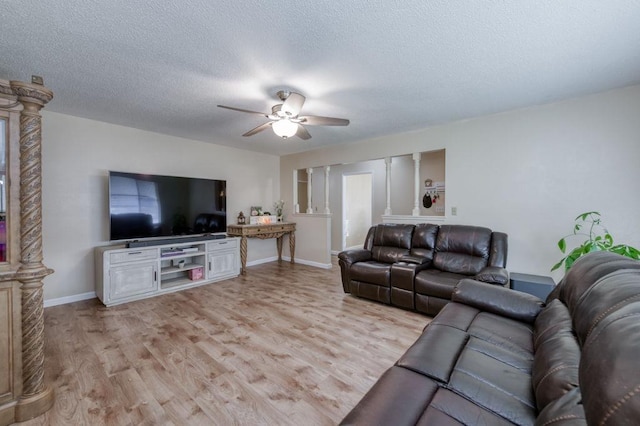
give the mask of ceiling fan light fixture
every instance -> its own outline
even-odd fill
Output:
[[[272,126],[274,133],[280,137],[284,138],[288,138],[295,135],[298,129],[298,124],[293,122],[288,119],[280,119],[280,120],[273,122]]]

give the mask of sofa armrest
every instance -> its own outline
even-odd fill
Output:
[[[420,265],[425,265],[429,266],[431,264],[432,260],[425,257],[420,256],[408,255],[404,255],[398,259],[398,262],[403,262],[411,264]]]
[[[540,311],[544,305],[544,302],[535,296],[520,292],[516,292],[506,288],[470,279],[462,279],[457,285],[452,295],[452,301],[462,303],[484,311],[493,313],[520,321],[526,322],[532,324]]]
[[[371,260],[372,256],[371,251],[363,249],[354,249],[348,250],[342,252],[338,254],[339,259],[349,264],[352,264],[358,262]]]
[[[483,282],[500,285],[507,287],[509,286],[509,275],[508,271],[504,268],[493,266],[487,266],[480,271],[473,279]]]

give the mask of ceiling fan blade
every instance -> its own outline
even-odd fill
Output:
[[[281,110],[283,112],[289,116],[296,117],[300,112],[304,103],[306,98],[302,95],[295,92],[291,92],[282,105]]]
[[[242,135],[246,137],[254,135],[269,128],[274,123],[272,122],[267,122],[263,124],[262,124],[247,132]]]
[[[249,110],[233,107],[221,105],[217,105],[218,107],[236,111],[249,113],[261,115],[265,117],[268,117],[268,114],[260,112]]]
[[[336,126],[346,126],[351,122],[347,119],[317,116],[300,116],[299,119],[306,125]]]
[[[307,140],[311,138],[311,136],[310,134],[302,125],[298,124],[298,129],[296,133],[296,136],[304,140]]]

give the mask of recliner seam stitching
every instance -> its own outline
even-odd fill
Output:
[[[458,371],[471,377],[481,382],[506,395],[511,397],[516,400],[533,409],[537,408],[536,407],[521,399],[514,395],[509,393],[505,390],[500,388],[493,384],[471,373],[470,371],[459,368],[453,370]]]
[[[594,337],[586,341],[586,342],[581,349],[581,354],[585,349],[590,346],[592,342],[596,340],[597,338],[604,330],[602,330],[597,333]],[[615,319],[611,322],[615,322],[623,319],[626,318],[640,315],[639,311],[634,313],[632,313],[626,314]],[[608,327],[611,324],[607,324]]]
[[[516,365],[513,364],[505,361],[484,351],[480,350],[477,348],[471,347],[467,344],[466,346],[468,349],[484,355],[511,367],[512,367],[520,371],[524,371],[526,372],[528,370],[524,370]]]
[[[619,306],[626,303],[627,301],[635,299],[640,298],[640,294],[637,294],[626,298],[611,306],[600,314],[596,318],[587,332],[585,338],[587,338],[595,327],[596,327],[602,318],[607,315],[613,310],[614,310]]]
[[[546,374],[541,377],[536,386],[536,390],[544,380],[550,376],[552,374],[558,371],[568,368],[574,368],[579,369],[579,365],[571,364],[567,364],[565,365],[561,365],[554,368],[548,371],[547,372]]]
[[[602,419],[599,424],[604,425],[613,414],[625,404],[640,391],[640,385],[638,385],[631,391],[630,391],[617,401],[608,409],[606,415]]]
[[[545,422],[542,426],[546,426],[556,422],[559,421],[571,419],[577,419],[581,418],[576,415],[572,414],[573,415],[565,415],[552,418]]]

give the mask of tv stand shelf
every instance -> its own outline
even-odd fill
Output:
[[[96,270],[96,295],[106,306],[110,306],[202,285],[238,276],[240,271],[240,249],[239,238],[230,237],[222,238],[218,235],[196,241],[169,243],[164,240],[157,246],[147,245],[143,247],[129,248],[125,245],[98,247],[95,252]]]
[[[194,269],[200,268],[204,268],[205,266],[206,265],[195,263],[188,263],[190,264],[186,264],[182,267],[173,266],[169,267],[164,267],[160,270],[162,275],[173,273],[188,271]]]

